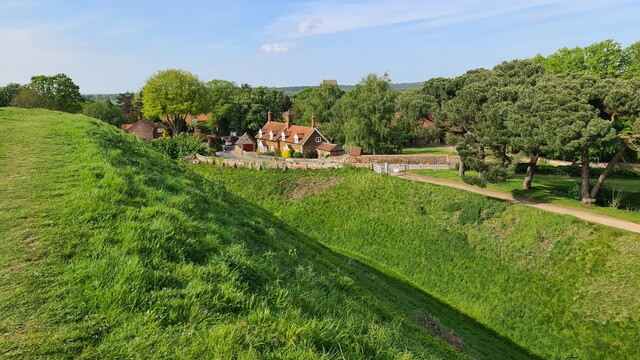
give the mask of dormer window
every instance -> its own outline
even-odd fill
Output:
[[[281,134],[281,140],[284,141],[286,140],[286,136],[284,132]]]
[[[299,138],[297,134],[295,134],[294,137],[294,142],[297,143],[299,142]]]
[[[273,139],[273,135],[274,135],[272,131],[270,131],[269,134],[269,139],[272,140]]]
[[[258,137],[262,137],[263,135],[262,131],[260,128],[258,135]]]

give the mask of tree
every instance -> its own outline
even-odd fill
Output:
[[[581,165],[581,194],[582,202],[586,204],[594,204],[597,191],[592,195],[589,182],[590,170],[590,161],[589,152],[591,148],[596,148],[615,141],[616,133],[610,122],[602,118],[600,112],[594,105],[594,94],[591,90],[596,87],[597,81],[594,77],[582,75],[564,75],[560,74],[546,79],[549,92],[553,92],[553,116],[549,117],[548,124],[554,134],[550,145],[566,158],[578,158]],[[557,109],[562,109],[559,113]]]
[[[123,124],[125,118],[121,108],[113,104],[108,100],[103,101],[96,101],[86,102],[83,106],[83,114],[91,117],[99,119],[115,126],[119,126]]]
[[[118,94],[117,103],[121,108],[121,111],[124,118],[128,119],[133,109],[134,105],[134,93],[130,92],[129,92]]]
[[[475,133],[477,123],[481,120],[483,106],[488,100],[490,84],[488,80],[491,75],[491,71],[484,69],[472,70],[457,78],[456,81],[460,87],[456,92],[454,97],[447,101],[442,106],[442,114],[447,120],[448,130],[459,135],[459,140],[457,144],[463,146],[457,149],[460,155],[459,173],[461,177],[465,172],[465,161],[470,160],[472,156],[480,156],[484,158],[484,151],[467,151],[468,145],[472,140],[477,141]]]
[[[317,124],[322,124],[331,121],[331,110],[336,103],[345,93],[337,85],[327,84],[323,83],[317,87],[311,87],[304,90],[297,94],[294,98],[292,110],[300,124],[310,125],[312,115],[315,115]]]
[[[55,104],[51,97],[34,90],[28,87],[23,87],[20,91],[11,101],[10,106],[24,108],[32,108],[55,109]]]
[[[577,47],[571,49],[563,48],[545,58],[538,54],[533,60],[538,62],[551,72],[556,73],[581,74],[587,74],[599,78],[616,78],[624,75],[627,70],[629,63],[629,59],[627,55],[627,51],[622,49],[620,43],[610,40],[595,43],[583,48]]]
[[[338,101],[343,119],[339,120],[343,125],[344,141],[348,144],[362,147],[365,152],[380,153],[398,152],[402,145],[394,141],[391,126],[395,111],[395,100],[398,94],[390,89],[390,80],[387,73],[380,77],[374,74],[370,74]]]
[[[398,115],[395,120],[394,127],[394,132],[398,138],[397,141],[405,145],[406,141],[413,138],[419,138],[430,141],[440,136],[439,126],[436,125],[425,128],[418,120],[427,118],[438,121],[434,114],[439,112],[439,105],[435,97],[427,94],[421,89],[409,89],[400,93],[396,101],[396,110]]]
[[[622,78],[628,78],[640,77],[640,41],[631,45],[624,50],[624,56],[627,67],[627,69]]]
[[[232,119],[233,113],[231,110],[234,99],[234,93],[237,89],[237,85],[233,82],[222,80],[211,80],[204,85],[207,92],[208,100],[208,109],[211,113],[210,121],[212,130],[228,130],[230,129],[229,125],[238,120]]]
[[[146,117],[150,118],[155,116],[166,119],[170,127],[173,136],[178,135],[184,128],[187,114],[198,114],[207,107],[204,86],[196,76],[186,71],[174,69],[159,71],[148,79],[142,91],[143,96],[142,101],[144,107],[143,112]]]
[[[5,107],[10,105],[12,101],[19,93],[22,87],[20,84],[15,83],[11,83],[3,87],[0,87],[0,107]]]
[[[625,153],[629,150],[638,152],[638,144],[640,140],[640,78],[633,78],[629,80],[618,79],[602,82],[598,88],[603,107],[603,112],[616,133],[616,139],[614,143],[615,152],[590,192],[590,199],[596,199],[598,193],[607,178],[616,165],[621,161]]]
[[[82,109],[82,104],[84,100],[80,93],[79,88],[66,74],[58,74],[53,76],[38,75],[31,78],[31,82],[26,86],[31,90],[43,97],[48,97],[52,105],[46,108],[72,113],[79,113]]]

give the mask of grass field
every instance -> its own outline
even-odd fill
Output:
[[[568,197],[569,190],[581,179],[566,176],[550,175],[535,175],[532,185],[532,189],[528,191],[522,189],[523,175],[518,174],[503,183],[492,184],[488,183],[487,188],[509,193],[522,198],[554,203],[565,206],[634,222],[640,223],[640,179],[607,179],[605,185],[615,190],[615,194],[621,193],[622,200],[618,208],[603,206],[592,206],[584,205],[579,201]],[[441,170],[437,171],[421,170],[416,170],[415,173],[437,178],[463,183],[456,170]],[[469,170],[468,175],[473,176],[478,175],[474,172]]]
[[[0,234],[0,350],[0,358],[232,358],[236,359],[329,358],[449,359],[460,358],[531,358],[525,350],[424,292],[385,267],[374,267],[325,247],[297,226],[290,226],[262,208],[226,190],[222,181],[206,179],[117,129],[88,117],[41,110],[0,109]]]
[[[228,189],[268,209],[279,218],[339,252],[356,255],[364,262],[374,267],[398,274],[436,298],[469,315],[525,348],[544,358],[609,359],[640,358],[640,236],[519,205],[491,199],[453,189],[406,181],[362,170],[280,171],[223,170],[200,164],[194,169],[211,179],[222,180]]]
[[[456,151],[449,150],[452,148],[448,147],[431,146],[427,147],[403,148],[402,150],[402,154],[408,154],[406,155],[415,154],[421,154],[444,155],[457,155]]]

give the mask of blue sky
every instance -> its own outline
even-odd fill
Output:
[[[583,46],[612,37],[626,46],[640,40],[640,1],[636,0],[491,0],[481,1],[459,0],[436,1],[432,0],[268,1],[191,1],[187,0],[125,1],[0,0],[0,85],[12,82],[27,83],[32,75],[65,72],[79,85],[83,93],[109,93],[139,90],[150,75],[160,69],[179,68],[193,72],[203,80],[222,79],[255,85],[278,86],[315,85],[326,79],[336,79],[342,84],[355,84],[369,72],[389,73],[394,82],[414,82],[440,76],[451,77],[477,67],[491,67],[504,60],[532,57],[538,53],[548,54],[562,47]]]

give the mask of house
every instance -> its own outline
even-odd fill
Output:
[[[204,114],[189,114],[184,117],[186,123],[190,125],[190,126],[194,126],[199,124],[203,124],[209,121],[209,120],[211,113],[208,113]]]
[[[310,156],[317,156],[316,149],[323,143],[329,143],[327,139],[315,128],[315,115],[312,116],[312,121],[310,127],[295,125],[293,121],[293,115],[290,111],[283,114],[283,122],[272,121],[271,113],[269,111],[267,122],[259,131],[256,137],[257,147],[257,152],[268,153],[281,153],[286,150],[297,152]]]
[[[134,135],[139,138],[149,141],[162,136],[164,132],[164,128],[146,119],[142,119],[133,124],[126,124],[122,125],[122,129],[126,132]]]
[[[256,141],[252,136],[245,132],[235,143],[236,148],[238,148],[244,151],[250,152],[254,152],[256,148]]]
[[[332,79],[334,80],[329,79],[331,80],[323,80],[323,84],[326,85],[331,85],[338,86],[338,84],[337,80]]]
[[[334,144],[325,142],[323,142],[316,149],[318,157],[336,156],[340,156],[345,154],[345,151],[338,144]]]

